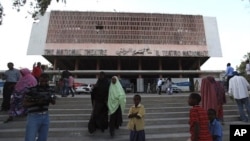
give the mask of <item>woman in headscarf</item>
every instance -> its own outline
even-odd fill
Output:
[[[126,101],[126,97],[124,89],[123,89],[117,76],[113,76],[111,80],[110,86],[109,89],[108,106],[110,118],[109,125],[110,134],[113,138],[115,131],[115,129],[117,129],[121,126],[123,121],[122,116],[122,115],[124,112]]]
[[[15,86],[14,92],[12,93],[11,102],[11,106],[9,111],[9,115],[8,119],[4,121],[6,123],[13,120],[13,118],[17,116],[21,116],[26,115],[27,110],[26,109],[23,105],[23,101],[25,94],[30,90],[28,89],[37,85],[37,81],[35,77],[32,75],[30,70],[26,68],[23,69],[21,69],[20,72],[22,77],[21,78],[17,83]]]
[[[202,79],[201,88],[201,99],[202,107],[206,110],[210,109],[211,108],[215,110],[216,110],[217,116],[216,114],[217,118],[222,122],[223,125],[223,104],[225,104],[226,103],[225,92],[223,85],[220,82],[216,81],[214,77],[210,76],[209,76]]]
[[[109,86],[110,84],[104,72],[100,72],[99,77],[96,84],[95,84],[91,94],[91,98],[93,109],[92,114],[91,112],[91,117],[88,124],[88,130],[91,134],[95,132],[97,130],[95,129],[100,129],[103,133],[104,131],[104,130],[108,128],[108,105],[107,107],[108,96]]]

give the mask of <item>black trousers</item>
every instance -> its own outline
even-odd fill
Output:
[[[6,111],[10,109],[10,105],[11,95],[13,93],[16,82],[5,82],[3,88],[3,99],[1,107],[1,111],[2,110]]]
[[[162,86],[158,86],[158,94],[162,94],[161,93]]]

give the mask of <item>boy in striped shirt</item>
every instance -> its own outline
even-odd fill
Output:
[[[212,141],[212,137],[209,131],[209,126],[208,128],[209,122],[207,113],[208,112],[204,110],[199,104],[201,100],[201,96],[197,93],[191,93],[188,100],[188,104],[193,107],[190,110],[189,116],[190,132],[191,136],[189,140],[194,141]]]

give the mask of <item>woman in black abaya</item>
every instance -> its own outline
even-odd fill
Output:
[[[100,72],[98,80],[94,87],[92,92],[91,94],[91,98],[93,109],[90,120],[88,124],[88,127],[89,133],[92,133],[96,131],[96,129],[100,129],[103,133],[104,131],[104,130],[108,128],[108,110],[107,103],[108,99],[109,85],[110,83],[106,77],[104,72]]]

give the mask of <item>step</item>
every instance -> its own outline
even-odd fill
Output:
[[[152,126],[152,125],[157,126],[161,126],[163,125],[167,127],[169,126],[182,125],[182,124],[187,125],[189,120],[188,117],[182,117],[180,118],[159,118],[145,119],[145,126],[153,127]],[[72,119],[74,120],[51,120],[50,125],[51,128],[62,128],[60,127],[67,128],[78,128],[87,127],[88,123],[89,120],[78,120]],[[19,119],[5,124],[1,123],[1,127],[0,128],[1,130],[16,129],[20,128],[21,129],[25,127],[26,121],[24,117],[23,119]],[[239,120],[237,116],[226,116],[225,118],[225,122],[227,123]],[[125,127],[128,122],[128,119],[124,119],[123,122],[123,123]]]
[[[124,115],[123,114],[124,124],[119,130],[116,130],[116,136],[113,138],[110,137],[108,130],[102,133],[99,130],[92,135],[88,134],[87,126],[91,111],[92,111],[92,107],[90,99],[90,95],[76,95],[74,98],[70,97],[62,98],[58,95],[57,104],[50,106],[50,118],[51,120],[49,136],[49,141],[67,141],[71,140],[78,141],[104,141],[108,140],[123,141],[127,141],[129,138],[129,132],[127,129],[126,125],[128,121],[127,114],[130,106],[133,105],[133,98],[134,94],[127,94],[127,102]],[[146,112],[145,121],[145,129],[147,141],[186,141],[189,136],[189,127],[188,123],[190,106],[188,106],[187,101],[189,93],[185,93],[183,94],[168,95],[146,94],[141,94],[142,98],[142,103],[145,107]],[[23,141],[25,131],[26,117],[21,118],[17,118],[12,122],[6,124],[0,123],[0,141]],[[228,103],[223,106],[224,110],[224,116],[225,124],[223,127],[224,137],[223,141],[229,141],[229,130],[230,124],[240,124],[243,122],[239,122],[239,116],[236,102],[230,101],[227,96]],[[0,112],[0,121],[7,118],[7,112]]]

